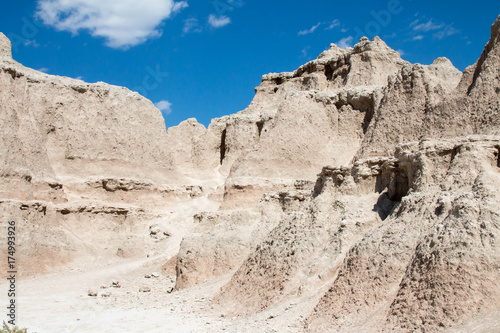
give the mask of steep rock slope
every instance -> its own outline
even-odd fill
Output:
[[[497,308],[500,298],[500,289],[496,283],[500,262],[498,238],[500,231],[500,211],[497,203],[500,174],[497,163],[499,138],[492,139],[471,137],[462,139],[435,142],[423,141],[418,145],[402,146],[396,154],[399,171],[403,172],[410,185],[409,192],[380,227],[366,235],[350,249],[340,268],[336,279],[308,319],[307,327],[312,331],[356,331],[363,327],[370,331],[434,331],[455,325],[479,313]]]
[[[318,173],[326,165],[339,166],[349,164],[363,145],[365,150],[383,147],[388,155],[402,138],[417,140],[420,134],[416,121],[421,123],[421,109],[430,103],[436,103],[457,86],[462,74],[446,59],[440,58],[431,66],[412,65],[402,60],[397,52],[390,48],[376,36],[372,42],[364,38],[351,49],[341,50],[334,44],[316,59],[302,66],[294,72],[264,75],[260,86],[256,88],[256,98],[247,109],[230,117],[235,120],[254,118],[254,123],[248,121],[251,130],[226,131],[226,140],[242,132],[245,139],[251,136],[245,149],[238,148],[239,156],[232,155],[231,162],[224,162],[232,166],[225,182],[223,209],[250,209],[256,206],[264,193],[270,191],[310,191]],[[179,271],[184,279],[202,279],[203,274],[191,264],[189,270],[181,268],[183,262],[179,261]],[[231,152],[235,141],[226,141],[226,151]],[[379,126],[388,138],[376,134]],[[229,267],[225,270],[218,270],[220,274],[229,272]],[[201,237],[208,241],[209,233]],[[187,241],[183,246],[196,243]],[[413,115],[405,110],[412,110]]]
[[[317,173],[323,165],[340,165],[348,163],[356,153],[362,141],[366,128],[381,97],[380,93],[390,74],[396,73],[405,63],[396,52],[391,49],[378,37],[371,41],[363,38],[353,49],[341,50],[334,45],[317,59],[302,66],[294,72],[265,75],[260,86],[256,89],[258,93],[265,93],[279,97],[277,101],[258,113],[260,119],[259,138],[252,150],[245,154],[241,154],[232,167],[227,180],[223,208],[250,207],[256,204],[264,192],[281,188],[285,185],[292,188],[296,179],[314,181]],[[251,105],[243,112],[257,114],[255,108]],[[245,199],[241,200],[240,191],[245,191]]]
[[[204,210],[217,208],[218,204],[203,199],[220,187],[221,180],[215,179],[215,184],[208,184],[187,178],[188,174],[180,174],[181,163],[173,160],[169,149],[168,138],[160,111],[150,101],[127,89],[102,83],[89,84],[79,80],[49,75],[25,67],[12,59],[10,41],[0,32],[0,208],[2,221],[14,220],[23,232],[18,235],[20,270],[25,274],[39,274],[76,259],[89,260],[99,257],[102,262],[152,253],[165,247],[166,242],[157,243],[150,234],[149,225],[160,224],[175,224],[177,220],[167,217],[165,210],[183,201],[192,201],[192,208],[185,209],[186,214],[194,214],[200,206]],[[172,240],[178,235],[170,232]]]
[[[458,121],[463,110],[451,109],[455,112],[443,112],[436,114],[432,109],[442,102],[446,111],[450,102],[447,101],[448,96],[454,92],[459,83],[462,76],[461,72],[452,65],[450,61],[445,58],[438,58],[432,65],[426,66],[418,64],[404,66],[398,73],[390,77],[379,108],[375,112],[374,118],[369,126],[358,156],[365,156],[385,154],[390,156],[397,144],[417,140],[425,136],[440,137],[451,137],[461,134],[468,134]]]
[[[474,134],[499,134],[499,101],[500,91],[499,87],[500,77],[498,72],[500,48],[500,23],[498,18],[491,28],[491,36],[481,56],[475,64],[466,69],[462,75],[445,59],[437,59],[431,66],[413,65],[406,66],[396,75],[391,77],[379,109],[375,113],[374,118],[369,127],[357,157],[381,154],[391,154],[396,144],[419,139],[425,137],[441,137],[446,138]]]
[[[2,197],[25,199],[52,199],[50,192],[64,182],[87,180],[92,177],[102,177],[150,179],[177,183],[183,178],[176,170],[167,151],[167,142],[161,114],[150,101],[124,88],[112,86],[103,83],[89,84],[69,78],[51,76],[24,67],[11,59],[8,39],[2,33],[1,38],[3,54],[0,61],[0,115],[3,124],[0,135],[1,145],[0,161],[2,173],[0,192]]]
[[[474,71],[471,84],[468,86],[467,91],[465,104],[472,119],[474,131],[499,135],[500,119],[500,73],[498,69],[500,66],[500,21],[498,18],[491,28],[491,37],[482,54],[474,66]]]
[[[239,268],[229,265],[211,277],[236,270],[214,301],[231,314],[253,314],[286,301],[302,302],[306,298],[317,297],[317,303],[304,323],[304,329],[313,332],[437,331],[463,323],[476,316],[498,310],[500,290],[495,282],[499,276],[498,240],[500,229],[500,212],[498,206],[500,138],[491,134],[497,133],[498,79],[498,32],[500,17],[492,28],[492,37],[478,63],[461,74],[448,60],[440,58],[428,66],[401,63],[379,88],[364,87],[338,88],[339,82],[346,84],[349,80],[333,80],[325,83],[317,72],[325,60],[379,42],[362,40],[353,50],[342,51],[333,46],[316,60],[292,73],[272,74],[264,77],[261,89],[285,84],[296,85],[283,96],[284,101],[295,94],[299,96],[293,105],[302,105],[295,118],[308,117],[306,110],[318,115],[311,102],[305,103],[300,94],[312,88],[313,99],[332,98],[327,110],[341,121],[335,113],[351,97],[350,109],[358,111],[368,104],[366,91],[373,92],[372,116],[353,122],[362,128],[360,140],[349,159],[344,161],[329,159],[333,166],[323,168],[314,186],[308,180],[307,165],[301,175],[304,182],[283,182],[262,197],[261,206],[274,199],[283,211],[273,217],[280,221],[270,232],[261,234],[261,242],[251,250]],[[279,116],[286,118],[286,111],[294,113],[292,106],[278,110],[255,147],[235,160],[227,180],[224,207],[246,207],[238,204],[248,192],[253,203],[261,191],[269,188],[274,170],[267,170],[270,152],[281,144],[280,138],[264,141],[279,132]],[[205,275],[193,265],[186,275],[193,274],[202,282]],[[300,176],[274,166],[288,179]],[[328,150],[333,143],[324,134],[323,149]],[[358,76],[351,74],[367,85],[366,72]],[[286,148],[272,157],[276,159],[292,149]],[[225,248],[222,242],[217,248],[218,258]],[[261,187],[253,178],[267,178]],[[177,267],[183,268],[183,257],[181,253]],[[185,242],[194,248],[199,248],[194,242]],[[285,136],[292,145],[294,137]],[[337,87],[328,92],[328,85]],[[302,168],[300,153],[297,159]],[[185,273],[178,269],[180,278]],[[284,124],[293,124],[289,118]],[[254,177],[245,177],[254,171]]]

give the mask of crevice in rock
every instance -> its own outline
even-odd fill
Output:
[[[86,87],[75,86],[70,87],[75,91],[79,93],[83,93],[87,92],[88,89],[84,88]]]
[[[458,155],[459,151],[459,147],[455,147],[452,151],[451,155],[451,159],[450,163],[454,161],[455,157]]]
[[[396,172],[393,180],[389,188],[389,199],[393,201],[401,201],[402,198],[408,194],[410,188],[409,183],[409,179],[406,173],[402,170],[398,168]]]
[[[278,78],[274,79],[275,84],[277,85],[281,85],[283,83],[283,79],[281,78]]]
[[[260,121],[256,123],[258,131],[259,138],[261,135],[264,124],[264,121]]]
[[[374,109],[372,106],[372,108],[366,111],[365,112],[365,116],[362,124],[363,134],[367,134],[366,133],[371,122],[373,118],[374,113]]]
[[[496,151],[495,156],[497,160],[497,167],[500,168],[500,147],[496,147],[497,149],[497,153]]]
[[[377,212],[382,221],[386,220],[392,213],[393,212],[395,207],[401,202],[399,201],[395,201],[390,199],[387,192],[384,192],[378,199],[373,209],[374,212]]]
[[[315,198],[320,195],[325,184],[325,180],[326,181],[324,177],[318,177],[314,186],[313,190],[312,197]]]
[[[4,69],[5,72],[11,75],[12,79],[14,79],[19,78],[23,76],[23,74],[16,71],[15,69],[11,68],[8,68]]]
[[[329,64],[325,66],[325,71],[324,73],[328,81],[332,81],[333,79],[333,74],[334,72],[331,66],[331,64],[330,66]]]
[[[392,201],[399,202],[409,193],[410,189],[410,177],[409,177],[406,169],[401,167],[398,162],[393,164],[389,166],[384,170],[377,177],[375,191],[379,193],[383,193],[387,188],[387,195],[388,199]]]
[[[222,132],[221,136],[220,153],[220,163],[222,166],[223,161],[225,157],[226,151],[226,130],[225,128]]]

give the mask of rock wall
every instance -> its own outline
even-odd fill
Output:
[[[499,226],[497,198],[500,178],[496,155],[499,139],[470,137],[445,141],[423,141],[418,145],[401,146],[396,154],[397,164],[409,182],[409,191],[394,208],[391,213],[378,228],[367,234],[350,249],[338,270],[337,276],[306,322],[306,327],[311,331],[354,331],[362,327],[379,327],[379,331],[436,331],[455,325],[484,311],[496,308],[500,295],[500,290],[495,282],[496,270],[500,263],[496,249]]]
[[[241,257],[229,264],[222,253],[241,237],[226,233],[229,238],[219,243],[215,252],[224,265],[212,267],[209,274],[203,271],[201,263],[189,266],[189,271],[183,271],[187,251],[200,249],[199,244],[224,237],[221,225],[227,226],[227,217],[213,217],[217,236],[207,234],[197,235],[197,241],[183,243],[178,260],[178,278],[194,281],[230,274],[231,278],[214,300],[225,313],[236,315],[255,314],[284,302],[317,302],[304,322],[304,330],[312,332],[405,331],[438,331],[458,325],[483,313],[498,309],[500,290],[496,284],[500,262],[497,252],[500,224],[498,206],[500,139],[497,135],[498,93],[498,18],[492,29],[492,37],[479,61],[462,74],[447,59],[439,58],[430,66],[402,62],[394,51],[387,51],[379,39],[370,42],[363,38],[354,48],[343,51],[333,45],[317,59],[293,72],[266,75],[256,93],[280,95],[275,114],[259,126],[260,137],[234,161],[226,181],[223,209],[248,210],[260,200],[257,212],[262,215],[262,207],[269,207],[276,225],[259,235],[260,243],[249,251],[245,261]],[[238,228],[254,226],[262,217]],[[368,62],[378,73],[366,72]],[[259,95],[259,105],[263,105],[263,95]]]
[[[79,80],[49,75],[24,67],[11,58],[10,41],[0,33],[0,208],[3,222],[15,219],[23,233],[19,235],[21,271],[26,275],[43,273],[76,260],[88,260],[105,255],[106,260],[146,255],[154,244],[149,235],[148,224],[159,216],[167,219],[164,211],[180,202],[189,201],[215,193],[221,182],[217,179],[209,184],[186,178],[191,174],[182,170],[185,166],[173,157],[170,147],[161,112],[150,101],[127,89],[102,83],[89,84]],[[197,210],[194,204],[185,213],[193,215]],[[199,204],[206,209],[211,204]],[[158,249],[163,248],[163,244],[155,244]]]

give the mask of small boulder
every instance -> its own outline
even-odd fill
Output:
[[[142,293],[151,292],[151,288],[149,286],[145,285],[146,286],[142,286],[139,290],[139,292],[144,292]]]

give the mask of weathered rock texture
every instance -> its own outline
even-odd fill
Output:
[[[216,274],[203,272],[204,263],[189,267],[189,272],[184,272],[183,252],[195,249],[214,237],[205,233],[197,242],[183,244],[178,261],[179,276],[187,280],[190,274],[209,277],[229,272],[233,276],[214,300],[232,314],[253,314],[294,298],[298,301],[317,297],[317,302],[304,323],[304,330],[314,332],[437,331],[460,324],[483,313],[498,310],[500,289],[495,282],[499,275],[498,236],[500,231],[499,190],[500,172],[498,124],[499,85],[497,52],[500,48],[497,21],[493,26],[491,39],[477,64],[461,73],[444,57],[427,66],[407,63],[378,39],[370,42],[363,38],[353,49],[341,50],[334,45],[317,59],[290,73],[266,75],[257,90],[256,103],[261,110],[266,109],[262,93],[266,91],[277,111],[267,120],[261,121],[259,139],[249,151],[243,151],[233,163],[225,185],[223,208],[244,209],[261,198],[258,221],[264,221],[262,207],[271,207],[272,200],[282,210],[270,210],[276,223],[274,229],[260,235],[261,241],[239,266],[226,266]],[[232,246],[242,236],[232,236],[217,247],[217,258]],[[249,226],[259,223],[249,218]],[[253,112],[251,106],[241,114]],[[319,168],[319,164],[332,166]]]
[[[165,131],[160,112],[147,100],[127,89],[46,75],[23,67],[11,59],[9,40],[0,34],[0,171],[0,204],[2,221],[17,219],[21,225],[22,256],[31,269],[38,272],[50,266],[90,257],[131,257],[169,250],[177,255],[164,258],[168,267],[176,260],[177,290],[222,277],[229,279],[213,299],[226,315],[252,315],[290,301],[303,305],[302,331],[315,332],[430,332],[453,328],[500,310],[500,130],[500,16],[492,27],[491,38],[478,61],[462,73],[443,57],[428,66],[408,63],[379,38],[363,38],[353,48],[341,49],[333,44],[316,59],[291,72],[264,75],[248,109],[214,120],[207,129],[193,118]]]
[[[163,210],[181,201],[191,200],[216,191],[218,184],[203,184],[187,177],[189,173],[182,174],[180,169],[185,167],[169,149],[168,138],[160,111],[150,101],[127,89],[102,83],[90,84],[78,80],[44,74],[22,66],[11,58],[10,41],[0,33],[0,208],[3,223],[15,219],[23,233],[18,236],[21,271],[25,274],[42,272],[49,268],[79,257],[84,258],[94,255],[128,257],[148,252],[153,243],[148,234],[148,221],[164,213],[152,213],[153,209]]]

